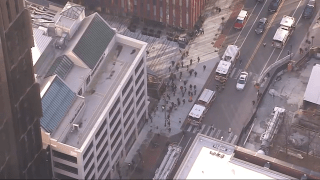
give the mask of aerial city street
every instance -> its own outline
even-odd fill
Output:
[[[2,141],[0,164],[0,179],[45,179],[232,179],[320,179],[320,19],[320,0],[118,0],[2,0],[0,4],[0,30],[1,100],[3,105],[0,112]]]

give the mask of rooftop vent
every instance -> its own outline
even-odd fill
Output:
[[[72,123],[73,127],[72,131],[77,130],[79,130],[80,127],[79,124],[73,124]]]

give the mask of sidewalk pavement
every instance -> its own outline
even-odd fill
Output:
[[[219,7],[223,10],[219,13],[212,10],[204,11],[208,16],[203,25],[204,33],[200,35],[190,42],[188,46],[185,50],[189,50],[189,56],[183,58],[184,68],[175,69],[175,66],[171,67],[172,73],[176,74],[177,79],[173,81],[178,88],[174,97],[170,86],[166,93],[170,94],[169,106],[173,101],[176,105],[179,97],[181,105],[174,109],[170,115],[170,125],[171,131],[169,131],[169,126],[164,127],[165,121],[165,113],[160,106],[165,104],[163,97],[159,102],[157,111],[148,113],[152,116],[143,128],[136,141],[127,155],[125,161],[120,166],[120,174],[123,179],[136,178],[151,178],[155,170],[155,163],[166,146],[162,144],[171,136],[181,132],[181,127],[194,104],[201,93],[206,82],[213,70],[216,64],[220,59],[218,55],[218,49],[213,46],[221,31],[222,16],[226,21],[232,12],[229,8],[232,4],[234,0],[216,0],[216,2],[209,5],[207,8]],[[178,46],[176,42],[166,40],[166,36],[162,36],[160,39],[147,36],[140,34],[140,29],[133,33],[126,29],[126,26],[121,25],[121,22],[127,24],[129,20],[123,20],[115,18],[118,22],[109,22],[112,18],[103,16],[111,26],[117,28],[119,33],[144,41],[149,43],[147,49],[149,53],[147,61],[148,66],[162,77],[168,78],[171,73],[168,68],[173,60],[175,63],[181,63],[181,54]],[[189,84],[196,85],[196,93],[192,98],[192,102],[188,102],[188,98]],[[152,148],[152,140],[155,134],[159,134],[161,140],[156,140],[159,144],[159,148]],[[183,98],[180,86],[188,88]],[[142,177],[132,176],[135,171],[142,173]],[[128,163],[132,163],[134,161],[133,170],[128,170]],[[189,70],[194,70],[191,76],[187,70],[186,65],[189,65]],[[179,82],[179,75],[182,71],[182,77]],[[188,81],[185,87],[183,81]],[[141,156],[144,163],[140,162]],[[193,60],[191,66],[190,63],[191,58]],[[181,101],[185,98],[185,104]],[[206,67],[205,71],[203,68],[204,64]],[[191,91],[194,93],[194,86]],[[198,56],[201,60],[198,62]],[[196,77],[194,72],[197,72]],[[146,177],[148,174],[150,177]]]

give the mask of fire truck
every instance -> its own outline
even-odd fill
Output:
[[[273,38],[272,46],[276,48],[283,48],[288,40],[290,35],[291,35],[294,30],[295,26],[295,21],[294,17],[292,17],[284,15],[280,23],[280,27],[277,30]]]
[[[232,71],[236,62],[240,55],[240,48],[239,48],[235,45],[228,45],[228,46],[217,67],[215,77],[216,80],[221,82],[222,83],[226,82]]]

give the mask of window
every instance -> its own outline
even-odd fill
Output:
[[[78,169],[70,166],[68,165],[67,165],[54,161],[54,167],[55,167],[62,170],[73,173],[74,174],[78,174]]]
[[[135,70],[135,74],[137,74],[137,73],[140,69],[140,68],[142,65],[144,61],[144,59],[142,58],[137,66]]]
[[[52,149],[53,156],[54,156],[61,159],[74,163],[77,163],[77,158],[63,153],[53,150]]]
[[[85,160],[88,154],[92,148],[93,144],[93,142],[91,142],[84,154],[83,157],[84,161]]]
[[[122,91],[122,95],[124,95],[125,94],[127,89],[128,89],[132,82],[132,77],[130,77],[130,78],[125,86]]]
[[[132,98],[129,104],[128,104],[124,112],[123,113],[123,117],[125,117],[128,112],[128,111],[132,105],[133,104],[133,100]]]
[[[99,139],[97,138],[99,137],[101,132],[104,128],[106,125],[106,120],[107,122],[106,118],[103,123],[101,125],[95,136],[95,139]]]
[[[114,126],[113,125],[119,116],[120,114],[120,108],[119,108],[112,120],[109,125],[110,129]]]
[[[145,101],[142,102],[144,103],[142,103],[140,108],[139,109],[137,113],[137,116],[139,116],[141,112],[145,105]]]
[[[144,85],[144,80],[143,80],[138,88],[136,92],[136,96],[138,96],[138,94],[139,94],[141,90]]]
[[[134,121],[131,121],[131,122],[127,130],[125,131],[124,138],[126,138],[129,132],[133,127],[134,129],[133,124],[134,126]]]
[[[137,84],[141,79],[142,75],[144,75],[144,71],[142,70],[139,75],[136,79],[135,81],[135,85],[137,85]]]
[[[104,133],[98,143],[96,147],[96,150],[98,150],[100,146],[104,139],[105,140],[107,137],[106,138],[107,134],[107,128]]]
[[[118,140],[121,134],[121,130],[120,130],[117,135],[115,139],[113,141],[111,145],[111,149],[113,150],[114,146]]]
[[[101,161],[100,160],[100,158],[105,151],[108,151],[107,146],[108,146],[108,142],[107,141],[101,150],[97,157],[97,162]],[[108,155],[108,152],[107,153]]]
[[[132,119],[132,116],[134,112],[134,108],[133,108],[127,118],[126,121],[125,121],[123,126],[124,126],[125,129],[130,119]]]
[[[86,80],[86,85],[88,85],[90,81],[90,75],[89,75]]]
[[[78,95],[81,96],[82,94],[82,88],[78,91]]]
[[[120,101],[120,100],[119,96],[118,98],[113,106],[109,112],[109,116],[110,118],[113,114],[113,113],[117,107]]]
[[[129,96],[130,98],[133,91],[133,87],[132,86],[130,90],[124,99],[123,102],[123,106],[125,106],[129,98]]]
[[[111,157],[112,159],[113,160],[115,156],[118,152],[122,144],[122,140],[121,139],[118,145],[114,151],[113,152]]]
[[[88,160],[87,161],[84,166],[84,170],[86,170],[89,164],[91,163],[94,156],[93,152],[92,152]]]
[[[87,173],[85,177],[85,179],[88,179],[94,169],[94,163],[93,163],[90,169]]]
[[[109,162],[108,162],[102,171],[101,174],[98,179],[102,179],[106,172],[109,166]],[[106,179],[111,179],[107,177]]]
[[[122,121],[118,121],[118,122],[114,129],[111,133],[110,135],[110,139],[112,139],[115,133],[119,128],[118,128],[121,122]]]
[[[136,103],[137,108],[138,106],[143,98],[144,98],[145,94],[144,91],[143,91],[138,99]]]
[[[100,172],[100,170],[108,157],[108,151],[104,156],[98,167],[98,172]]]

